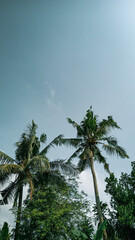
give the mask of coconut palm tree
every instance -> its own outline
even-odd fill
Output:
[[[19,239],[18,238],[18,232],[21,213],[23,194],[23,188],[25,185],[29,185],[29,194],[32,201],[32,197],[34,190],[34,183],[39,175],[47,173],[45,175],[50,176],[56,179],[59,179],[64,182],[64,178],[60,176],[60,174],[55,170],[60,168],[63,170],[72,172],[75,170],[63,161],[62,160],[58,161],[54,161],[49,163],[49,161],[46,155],[49,149],[55,145],[57,145],[63,135],[60,135],[57,137],[41,151],[40,150],[41,143],[46,143],[47,138],[45,134],[42,134],[39,139],[36,134],[37,125],[32,120],[32,125],[28,125],[28,128],[26,132],[22,134],[20,141],[16,143],[17,148],[15,154],[15,160],[6,154],[0,151],[0,185],[5,184],[10,179],[11,181],[6,188],[4,188],[1,192],[2,197],[1,204],[7,204],[9,200],[13,199],[14,201],[13,206],[17,206],[17,215],[15,233],[15,240]],[[13,173],[15,177],[13,181]]]
[[[70,145],[74,146],[77,149],[68,160],[69,163],[74,158],[79,157],[78,168],[81,172],[85,170],[86,168],[90,168],[92,174],[94,186],[95,197],[97,208],[99,220],[101,224],[103,222],[103,218],[100,205],[100,201],[97,180],[94,165],[94,161],[101,163],[102,163],[106,171],[110,173],[108,164],[105,157],[102,155],[101,148],[103,148],[107,153],[111,155],[115,154],[123,158],[128,158],[128,156],[126,152],[123,148],[118,145],[117,139],[111,136],[109,136],[110,131],[113,129],[121,129],[113,119],[112,116],[108,116],[108,119],[104,119],[100,122],[97,115],[94,115],[93,110],[92,112],[92,107],[90,107],[80,125],[68,118],[68,122],[77,130],[77,137],[75,138],[67,139],[63,139],[62,143],[69,146]],[[107,236],[105,230],[104,233],[104,239],[107,239]]]

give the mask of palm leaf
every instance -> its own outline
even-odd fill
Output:
[[[103,144],[103,148],[108,154],[112,155],[117,154],[117,156],[119,156],[123,158],[129,158],[129,157],[126,152],[123,148],[117,145],[116,146],[106,145],[108,144]]]
[[[12,200],[13,197],[16,189],[17,179],[15,181],[10,183],[8,186],[9,187],[7,187],[1,191],[0,192],[2,196],[2,199],[0,203],[0,204],[4,205],[2,204],[8,204],[9,201]]]
[[[106,154],[113,155],[115,154],[115,147],[111,146],[112,145],[103,144],[102,148],[103,146],[103,149],[108,153]]]
[[[106,141],[107,141],[108,144],[112,146],[116,146],[118,144],[117,139],[111,136],[107,137],[101,138],[101,140]]]
[[[72,124],[73,127],[77,128],[79,125],[74,121],[73,121],[69,118],[67,118],[67,121],[71,124]]]
[[[115,149],[117,155],[123,158],[129,158],[129,157],[124,149],[125,148],[123,148],[120,146],[116,146]]]
[[[12,164],[4,164],[0,165],[0,175],[3,176],[9,174],[9,175],[12,174],[18,174],[23,171],[23,166],[22,165]]]
[[[28,125],[28,134],[26,134],[28,137],[28,159],[30,159],[33,155],[33,143],[35,142],[36,136],[36,132],[37,126],[32,119],[32,125]]]
[[[5,163],[9,163],[13,164],[15,161],[15,160],[6,154],[4,152],[0,151],[0,161],[2,164]]]
[[[50,162],[50,169],[53,170],[57,170],[65,174],[77,175],[78,171],[77,173],[77,170],[73,164],[70,164],[64,160],[55,160],[57,161]]]
[[[69,163],[71,163],[71,160],[74,158],[78,157],[78,156],[82,150],[84,148],[81,147],[77,149],[70,157],[67,161]]]
[[[67,118],[67,119],[70,124],[72,124],[73,127],[77,129],[77,136],[78,138],[83,136],[84,135],[84,131],[81,125],[78,124],[74,121],[69,118]]]
[[[71,139],[62,138],[60,142],[62,146],[63,145],[64,145],[68,147],[69,146],[77,147],[82,143],[82,139],[80,138],[69,138]]]
[[[85,158],[80,158],[79,162],[78,163],[77,168],[79,171],[80,172],[84,171],[88,168],[90,168],[90,159],[89,158],[83,159]]]
[[[87,112],[82,122],[81,123],[81,127],[83,130],[82,135],[85,136],[83,135],[88,135],[90,134],[91,136],[91,133],[96,131],[97,129],[98,124],[98,120],[96,119],[98,119],[97,115],[94,115],[92,109],[92,108],[91,106],[89,110],[87,110]]]
[[[0,182],[1,186],[2,186],[7,183],[11,176],[11,174],[6,173],[8,174],[6,174],[1,175],[0,173]]]
[[[121,128],[117,125],[117,123],[113,120],[112,116],[108,116],[108,117],[107,121],[106,119],[103,119],[98,125],[98,127],[96,133],[97,136],[101,137],[108,134],[109,131],[114,128],[119,129]]]
[[[31,159],[29,158],[33,157],[33,153],[34,153],[36,149],[36,153],[37,152],[39,151],[40,143],[37,137],[36,136],[36,132],[37,126],[34,122],[32,119],[32,125],[28,125],[27,128],[27,129],[21,136],[20,141],[16,143],[17,147],[16,154],[16,158],[18,163],[24,160],[25,159]]]
[[[40,156],[36,156],[31,159],[31,160],[26,163],[24,170],[24,172],[28,172],[26,171],[31,170],[33,173],[39,171],[41,172],[46,171],[49,169],[50,169],[49,161],[48,158],[43,156],[44,155],[38,155]]]
[[[103,221],[105,222],[101,223],[94,237],[94,240],[101,240],[103,236],[103,233],[107,226],[107,221]]]
[[[23,169],[22,166],[17,165],[13,164],[3,164],[1,165],[0,166],[0,181],[1,185],[4,185],[6,182],[7,184],[7,182],[12,175],[13,174],[20,174],[18,173],[22,172]]]
[[[40,137],[40,141],[41,143],[45,143],[47,139],[47,135],[45,134],[41,134]]]
[[[45,155],[52,146],[53,148],[56,144],[56,146],[61,145],[61,140],[63,136],[64,135],[60,135],[58,136],[49,144],[40,152],[40,155]]]
[[[109,165],[106,160],[106,158],[102,155],[100,150],[98,149],[100,148],[96,148],[94,152],[94,160],[96,160],[98,162],[103,164],[105,170],[110,174]]]
[[[31,137],[36,135],[37,124],[35,124],[34,120],[32,120],[32,124],[30,126],[30,123],[27,127],[26,133],[25,131],[27,137],[30,139],[31,139]]]
[[[60,174],[61,173],[57,170],[55,170],[51,169],[51,171],[45,172],[43,172],[42,176],[39,172],[37,175],[37,177],[34,181],[34,183],[35,187],[39,187],[40,184],[44,182],[47,186],[54,185],[58,187],[59,190],[59,187],[62,187],[67,184],[66,180],[64,175]]]

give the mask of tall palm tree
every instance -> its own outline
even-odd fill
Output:
[[[80,125],[68,118],[68,122],[77,130],[77,137],[75,138],[67,139],[63,139],[62,143],[66,145],[71,145],[77,148],[77,149],[72,155],[69,159],[68,161],[71,162],[72,158],[79,157],[78,167],[81,172],[85,170],[86,168],[90,168],[92,174],[94,186],[95,197],[97,208],[99,220],[101,224],[104,221],[103,218],[100,205],[100,201],[97,180],[94,165],[94,161],[96,161],[103,164],[106,171],[110,173],[108,164],[105,157],[102,155],[101,148],[103,148],[107,153],[111,155],[115,154],[123,158],[128,158],[128,156],[126,152],[123,148],[118,145],[117,140],[117,139],[111,136],[109,136],[110,131],[113,129],[120,129],[120,128],[110,115],[109,117],[108,115],[108,119],[104,119],[100,122],[97,115],[94,115],[93,110],[92,112],[92,107],[90,107]],[[104,234],[104,239],[108,239],[105,231]]]
[[[17,148],[15,154],[15,159],[11,158],[6,154],[0,151],[0,184],[5,184],[10,178],[12,181],[8,185],[8,186],[1,191],[2,197],[1,204],[7,204],[9,200],[14,199],[13,206],[17,206],[17,215],[15,233],[15,240],[18,240],[18,235],[19,225],[21,213],[23,194],[23,188],[25,185],[29,185],[29,193],[31,200],[34,190],[34,183],[40,174],[45,174],[45,172],[47,176],[52,176],[56,178],[60,178],[60,180],[65,180],[58,173],[55,169],[60,169],[70,171],[70,172],[75,170],[69,166],[62,160],[58,161],[54,161],[49,163],[49,161],[46,155],[51,146],[57,145],[63,135],[60,135],[57,137],[40,152],[40,147],[41,143],[46,143],[47,138],[45,134],[42,134],[39,139],[36,134],[37,125],[32,120],[32,125],[28,125],[28,128],[26,132],[22,134],[20,141],[16,143]],[[15,174],[15,179],[13,180],[13,174]]]

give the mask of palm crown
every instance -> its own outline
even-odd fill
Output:
[[[105,157],[102,155],[101,151],[101,147],[108,153],[106,154],[112,155],[116,153],[119,156],[123,158],[128,158],[128,156],[126,152],[123,148],[118,145],[117,139],[111,136],[109,136],[110,131],[115,128],[120,129],[120,128],[117,124],[113,119],[112,116],[108,116],[108,119],[103,119],[100,123],[98,120],[98,116],[93,114],[92,107],[90,107],[90,108],[87,112],[83,120],[80,124],[80,125],[68,118],[68,122],[74,127],[76,128],[77,132],[77,138],[68,139],[64,139],[63,142],[64,143],[68,145],[72,145],[78,149],[72,154],[73,155],[69,158],[69,162],[71,162],[72,158],[79,157],[80,160],[78,164],[78,168],[82,171],[86,168],[90,166],[90,162],[89,161],[91,153],[92,152],[94,160],[100,163],[103,163],[105,170],[109,171],[109,166],[107,162]]]
[[[41,142],[45,142],[46,138],[46,135],[44,134],[41,135],[40,140],[36,136],[36,131],[37,125],[32,120],[32,125],[28,125],[28,131],[22,134],[20,141],[16,143],[17,149],[15,153],[15,159],[13,159],[4,153],[0,151],[0,158],[1,162],[0,169],[0,181],[4,184],[11,176],[11,175],[15,174],[15,180],[13,181],[3,190],[1,192],[3,198],[2,202],[6,204],[10,198],[14,197],[14,205],[16,205],[20,188],[27,184],[29,184],[31,199],[34,189],[33,179],[35,178],[35,171],[44,171],[49,169],[49,162],[46,156],[39,153],[39,150]]]

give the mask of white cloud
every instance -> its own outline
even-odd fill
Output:
[[[83,190],[88,196],[88,198],[93,202],[91,203],[95,203],[95,199],[94,195],[95,196],[94,192],[93,181],[91,171],[89,168],[88,170],[81,173],[80,176],[80,182],[81,182],[80,186],[80,190]],[[97,180],[99,192],[100,198],[101,201],[109,203],[109,196],[104,192],[105,188],[105,183],[104,178],[105,180],[105,173],[104,175],[103,171],[96,171]]]
[[[49,89],[49,95],[46,100],[47,105],[52,108],[56,110],[56,111],[60,111],[62,108],[62,103],[58,101],[57,101],[55,97],[56,93],[55,89],[50,85],[49,86],[48,82],[45,82],[45,85],[47,85]]]

